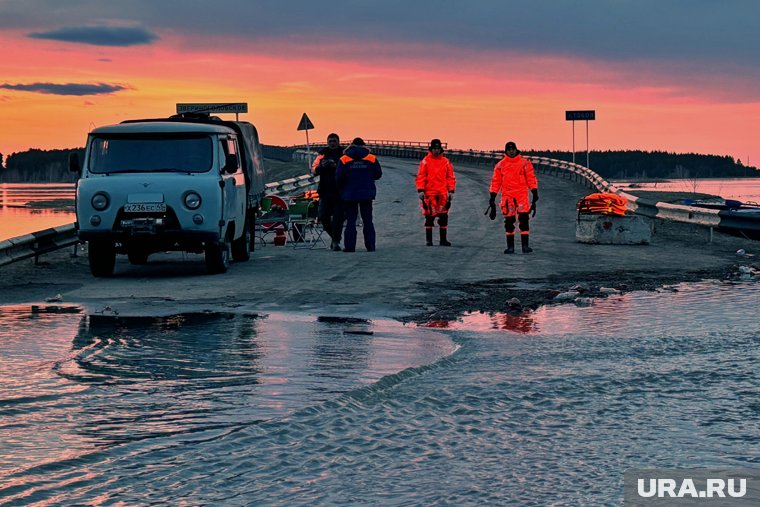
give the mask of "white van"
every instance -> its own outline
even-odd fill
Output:
[[[164,119],[134,120],[95,129],[89,134],[82,167],[75,155],[70,161],[70,170],[80,172],[76,194],[76,211],[79,239],[88,242],[88,257],[93,276],[109,276],[114,272],[116,254],[126,254],[132,264],[145,264],[152,253],[171,250],[204,253],[209,273],[222,273],[227,270],[230,260],[247,261],[255,244],[252,233],[257,212],[264,194],[264,174],[258,136],[254,126],[246,122],[224,121],[206,114],[183,114]]]

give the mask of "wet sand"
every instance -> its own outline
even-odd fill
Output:
[[[504,255],[504,231],[500,216],[494,222],[485,217],[491,168],[456,165],[458,184],[450,216],[449,237],[453,247],[425,246],[423,222],[414,183],[417,164],[412,161],[380,157],[385,176],[378,182],[378,197],[374,209],[377,236],[377,252],[364,252],[360,228],[356,253],[333,252],[327,249],[310,250],[258,245],[249,262],[232,264],[227,274],[208,276],[202,255],[164,253],[152,255],[147,265],[131,266],[125,256],[118,256],[114,277],[97,279],[90,275],[84,245],[73,258],[71,248],[43,256],[39,265],[27,260],[3,267],[0,283],[0,304],[36,303],[60,295],[61,302],[85,305],[91,314],[156,315],[188,311],[298,311],[319,315],[381,317],[418,321],[452,319],[467,311],[519,311],[556,301],[556,295],[574,288],[584,297],[603,295],[604,290],[648,290],[683,281],[738,278],[740,266],[758,266],[758,257],[737,257],[736,250],[743,249],[749,254],[760,254],[760,243],[717,233],[709,244],[707,230],[679,224],[656,221],[651,245],[592,245],[575,242],[576,201],[592,191],[570,181],[539,174],[540,199],[537,216],[530,221],[532,254]]]

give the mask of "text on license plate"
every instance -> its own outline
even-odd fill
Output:
[[[166,203],[129,203],[124,205],[124,211],[128,213],[145,212],[166,212]]]

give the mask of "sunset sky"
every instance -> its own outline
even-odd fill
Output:
[[[727,155],[760,166],[760,144],[755,129],[760,123],[760,4],[754,0],[599,0],[341,1],[331,2],[231,0],[0,0],[0,153],[7,155],[33,147],[45,149],[82,146],[89,129],[131,118],[164,116],[174,113],[176,102],[248,102],[249,113],[241,117],[257,125],[263,143],[285,145],[304,143],[304,134],[295,130],[304,111],[316,126],[309,139],[322,141],[333,130],[345,140],[353,138],[425,141],[438,136],[453,148],[498,149],[511,138],[523,149],[572,149],[572,124],[565,121],[564,110],[595,109],[597,119],[589,124],[590,149],[640,149]],[[585,124],[576,122],[576,150],[585,150]]]

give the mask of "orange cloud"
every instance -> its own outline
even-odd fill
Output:
[[[619,66],[584,60],[530,55],[452,54],[448,60],[395,60],[381,56],[368,61],[335,58],[328,48],[317,57],[300,57],[297,52],[267,56],[245,47],[220,43],[212,50],[191,49],[171,34],[161,34],[162,45],[103,48],[26,39],[23,34],[4,32],[0,44],[16,48],[5,55],[0,70],[5,83],[118,83],[126,88],[116,94],[81,97],[54,96],[6,89],[0,116],[0,152],[7,154],[32,147],[51,148],[82,146],[89,128],[130,118],[172,115],[177,102],[247,101],[250,113],[243,116],[257,125],[264,143],[286,145],[304,142],[303,133],[295,130],[302,113],[306,111],[316,126],[309,136],[318,141],[334,130],[344,138],[359,135],[367,139],[427,140],[438,136],[455,148],[499,149],[507,138],[516,140],[523,149],[571,149],[571,124],[563,120],[565,109],[596,109],[598,119],[590,124],[591,149],[649,149],[724,154],[760,161],[760,153],[749,133],[760,118],[760,103],[719,101],[705,94],[665,80],[628,79],[632,72]],[[576,124],[576,149],[585,148],[585,128]]]

